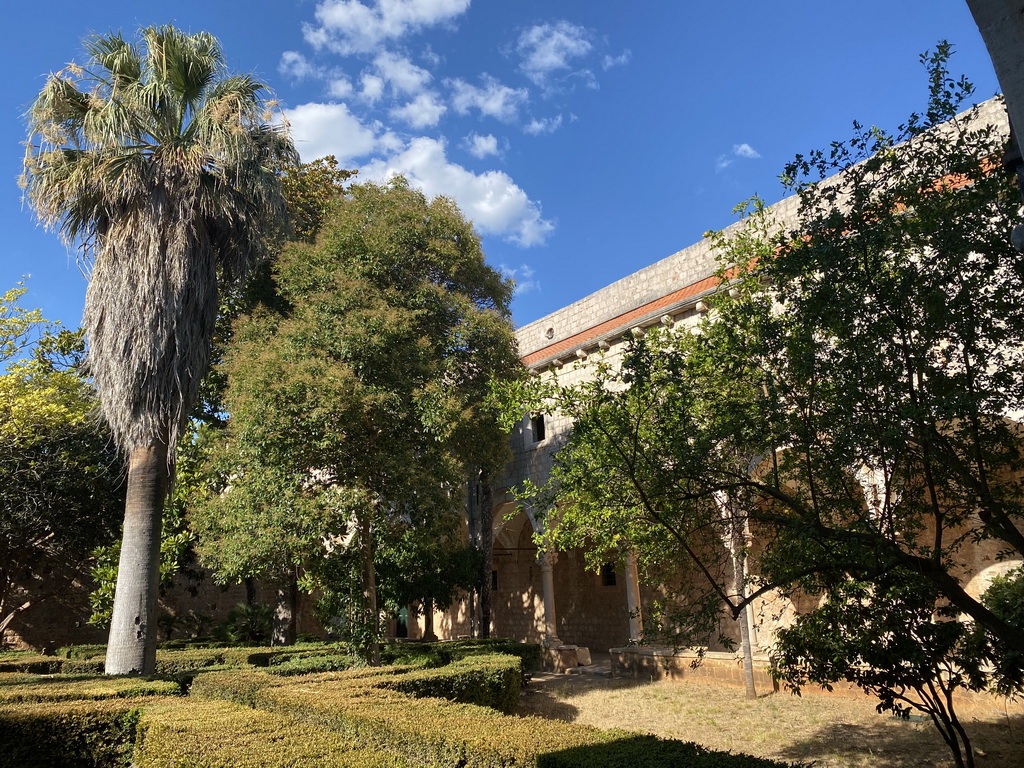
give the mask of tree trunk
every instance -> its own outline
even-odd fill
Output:
[[[296,638],[296,628],[298,593],[297,583],[294,570],[283,575],[276,588],[276,601],[274,613],[271,646],[294,645]]]
[[[374,550],[371,523],[368,514],[360,523],[360,544],[363,562],[364,627],[367,632],[367,659],[370,665],[376,666],[380,664],[380,647],[379,614],[377,604],[376,579],[374,561]]]
[[[0,647],[2,647],[2,641],[6,631],[9,626],[18,615],[20,613],[30,608],[32,604],[32,600],[28,600],[11,610],[5,617],[0,609],[0,616],[4,616],[0,623]]]
[[[727,527],[727,533],[724,539],[732,560],[733,570],[733,592],[742,602],[746,595],[746,583],[745,561],[747,541],[747,526],[744,518],[741,514],[734,499],[723,493],[716,495],[715,501]],[[757,695],[754,681],[752,649],[748,616],[749,606],[744,605],[736,619],[740,625],[740,643],[745,691],[747,699],[756,699]]]
[[[422,640],[432,642],[438,640],[434,627],[434,603],[433,599],[429,598],[423,601],[424,621],[424,631]]]
[[[109,675],[139,674],[150,675],[155,671],[157,633],[156,618],[159,576],[162,511],[170,474],[167,444],[157,444],[133,450],[129,458],[129,471],[124,523],[113,610],[107,650],[105,672]]]
[[[491,584],[493,564],[493,527],[492,504],[493,495],[491,484],[486,476],[481,476],[479,513],[480,517],[480,544],[482,556],[482,577],[480,581],[479,600],[480,615],[479,634],[480,638],[489,638],[491,623]]]
[[[754,679],[753,668],[752,647],[750,633],[749,615],[750,605],[745,605],[740,611],[738,619],[740,623],[741,651],[746,699],[757,699],[757,694]],[[740,557],[734,556],[734,571],[736,575],[736,587],[737,593],[742,599],[745,594],[745,565]]]

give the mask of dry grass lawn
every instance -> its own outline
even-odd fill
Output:
[[[609,728],[617,727],[700,743],[708,748],[738,752],[787,761],[814,763],[815,768],[892,768],[911,766],[945,767],[954,765],[944,743],[930,722],[904,721],[876,713],[874,699],[810,695],[800,698],[787,693],[764,695],[753,701],[745,700],[742,690],[687,682],[642,682],[597,675],[538,675],[523,695],[519,712]],[[962,718],[977,749],[977,768],[1024,768],[1024,717],[993,713],[979,717],[974,711]]]

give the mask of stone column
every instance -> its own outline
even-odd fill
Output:
[[[540,553],[538,558],[541,571],[544,609],[544,639],[543,643],[545,647],[556,647],[562,645],[562,641],[557,637],[557,620],[555,606],[553,569],[557,556],[556,552]]]
[[[643,624],[642,619],[637,562],[635,551],[630,549],[625,555],[625,568],[624,572],[627,602],[629,613],[629,639],[632,644],[641,642]]]

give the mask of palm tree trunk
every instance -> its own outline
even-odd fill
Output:
[[[152,675],[155,670],[157,632],[156,619],[159,573],[162,512],[169,479],[168,450],[166,443],[159,443],[133,450],[129,458],[129,472],[123,533],[114,603],[107,650],[105,672],[109,675],[135,674]]]

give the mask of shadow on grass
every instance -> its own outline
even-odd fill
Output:
[[[628,768],[739,768],[779,768],[786,763],[745,755],[711,751],[693,743],[661,739],[654,736],[636,735],[600,744],[580,746],[537,756],[538,768]]]
[[[861,724],[835,723],[823,727],[811,736],[778,752],[784,759],[796,761],[820,760],[827,757],[837,761],[863,761],[869,756],[872,768],[903,768],[907,766],[953,766],[951,753],[930,721],[906,721],[880,716],[877,724]],[[975,749],[977,768],[1020,768],[1024,759],[1024,716],[1015,715],[998,720],[973,721],[968,717],[963,718],[964,725]]]
[[[574,722],[580,714],[580,709],[568,702],[569,699],[595,691],[621,690],[641,688],[653,684],[648,681],[631,678],[613,678],[583,674],[545,674],[534,677],[524,688],[516,714],[524,716],[529,715]]]

